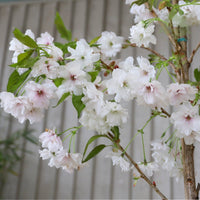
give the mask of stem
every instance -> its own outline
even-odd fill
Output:
[[[151,181],[141,170],[138,165],[131,157],[123,148],[118,142],[117,144],[116,144],[120,151],[124,152],[124,154],[128,159],[134,166],[140,174],[140,177],[146,181],[151,187],[162,199],[163,200],[167,200],[167,197],[159,190],[155,184],[154,185],[152,181],[151,183]],[[114,138],[112,134],[108,133],[108,134],[112,140]]]
[[[144,163],[144,164],[148,164],[147,163],[145,151],[144,138],[143,134],[145,133],[141,133],[142,143],[143,149]]]
[[[129,146],[133,141],[139,133],[138,131],[138,133],[134,135],[128,144],[125,148],[123,153],[124,153],[128,150],[127,149]]]

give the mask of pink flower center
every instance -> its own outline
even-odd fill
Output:
[[[73,82],[74,81],[76,80],[76,76],[75,75],[71,75],[70,78]]]
[[[37,93],[38,96],[43,96],[44,95],[44,91],[42,90],[38,90]]]
[[[188,115],[184,118],[188,121],[189,121],[193,118],[189,115]]]

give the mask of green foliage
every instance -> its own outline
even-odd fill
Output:
[[[200,70],[196,68],[194,71],[194,77],[197,82],[200,82]]]
[[[77,96],[73,94],[72,97],[72,101],[73,105],[77,112],[78,116],[79,119],[80,117],[80,115],[82,111],[85,107],[85,106],[81,100],[84,95],[83,94],[78,96]]]
[[[33,130],[26,129],[24,130],[20,130],[13,133],[9,135],[6,139],[2,140],[0,140],[0,179],[1,187],[0,191],[2,191],[4,183],[6,182],[6,177],[7,173],[10,173],[14,175],[18,175],[18,174],[15,170],[16,165],[22,158],[22,151],[25,151],[25,153],[28,153],[29,151],[22,148],[19,142],[22,138],[36,145],[38,145],[38,139],[32,134]]]
[[[100,71],[92,71],[87,73],[89,74],[91,78],[91,82],[94,82],[95,81],[97,76],[98,76],[99,72]]]
[[[72,39],[72,35],[70,31],[66,29],[66,28],[63,21],[58,12],[56,14],[55,20],[55,24],[57,29],[60,34],[60,36],[68,41],[71,41]]]
[[[88,141],[86,145],[84,150],[83,157],[84,157],[88,148],[88,147],[92,142],[101,137],[103,137],[107,138],[107,136],[105,135],[94,135],[96,136],[92,136]]]
[[[38,46],[36,42],[30,37],[28,35],[24,35],[19,29],[15,28],[13,32],[14,35],[16,39],[17,39],[22,43],[27,46],[31,48],[37,48]]]
[[[97,146],[88,154],[88,155],[82,162],[82,163],[86,162],[95,156],[103,150],[106,146],[107,145],[102,144]]]
[[[97,46],[98,46],[96,43],[101,36],[98,36],[96,37],[90,41],[90,44],[89,42],[90,47]]]
[[[28,70],[21,75],[18,75],[20,74],[16,71],[18,70],[14,70],[12,74],[10,75],[7,86],[7,92],[12,92],[12,93],[16,92],[18,88],[22,85],[29,75],[31,71],[30,69]]]
[[[56,87],[59,87],[62,83],[64,79],[65,78],[60,77],[62,78],[57,78],[53,80],[54,83]]]
[[[114,140],[116,140],[114,141],[119,140],[120,135],[119,128],[118,126],[115,126],[111,128],[111,130],[114,135]]]
[[[57,107],[59,105],[69,96],[70,96],[70,92],[66,92],[68,93],[64,93],[55,106],[53,106],[53,108]]]
[[[54,42],[55,46],[56,46],[62,50],[63,52],[63,54],[68,54],[69,53],[68,48],[69,47],[73,48],[74,50],[76,47],[76,41],[74,41],[64,44],[58,42]]]

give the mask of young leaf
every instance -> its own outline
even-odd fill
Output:
[[[200,71],[196,68],[194,71],[194,76],[197,82],[200,82]]]
[[[62,83],[64,79],[65,78],[57,78],[53,80],[54,83],[56,87],[59,87]]]
[[[59,100],[58,103],[54,106],[52,107],[55,108],[56,107],[64,101],[70,94],[70,92],[67,92],[66,94],[65,92]]]
[[[96,136],[92,136],[88,141],[86,145],[84,150],[83,157],[84,157],[89,145],[94,141],[99,138],[102,137],[106,137],[107,139],[107,136],[105,135],[94,135]]]
[[[15,28],[13,32],[14,35],[16,39],[17,39],[22,43],[27,46],[31,48],[37,48],[38,46],[36,42],[30,37],[28,35],[24,35],[19,29]]]
[[[97,76],[98,76],[99,72],[100,71],[91,71],[93,72],[88,72],[88,74],[89,74],[91,78],[91,82],[94,82],[95,81]]]
[[[16,70],[10,75],[7,86],[7,92],[11,92],[14,93],[21,85],[26,79],[30,73],[31,71],[31,69],[28,70],[21,75],[18,75],[20,74],[16,71],[18,70]]]
[[[82,162],[82,163],[86,162],[95,156],[103,150],[106,146],[107,145],[102,144],[97,146],[88,154],[88,155]]]
[[[66,39],[67,41],[71,41],[72,39],[72,35],[70,31],[66,29],[66,28],[63,21],[58,12],[57,11],[55,19],[55,23],[56,27],[62,38]]]
[[[79,118],[82,111],[85,107],[85,106],[81,100],[84,95],[83,94],[78,96],[77,96],[73,94],[72,97],[72,101],[73,105],[75,108],[77,112],[78,116],[78,118]]]
[[[101,36],[97,36],[99,37],[96,37],[90,41],[89,45],[91,46],[95,44]]]

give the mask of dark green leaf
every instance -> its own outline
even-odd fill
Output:
[[[166,134],[166,131],[164,132],[163,133],[161,136],[162,139]]]
[[[15,28],[13,32],[13,33],[15,37],[16,38],[22,43],[27,46],[31,48],[37,48],[38,46],[36,42],[30,37],[28,35],[24,35],[19,29]]]
[[[54,83],[56,87],[59,87],[62,83],[64,79],[65,78],[57,78],[53,80]]]
[[[63,21],[60,16],[58,12],[57,11],[55,19],[55,23],[56,27],[62,38],[66,39],[67,41],[71,41],[72,37],[72,35],[70,31],[66,29],[66,28]]]
[[[70,94],[70,92],[67,92],[66,94],[65,92],[59,100],[58,103],[54,106],[52,107],[55,108],[56,107],[64,101]]]
[[[94,141],[99,138],[102,137],[106,137],[107,139],[107,136],[105,135],[94,135],[96,136],[92,136],[88,141],[86,145],[84,150],[83,157],[84,157],[89,145]]]
[[[20,74],[16,71],[18,70],[16,70],[10,75],[7,86],[7,91],[10,92],[14,93],[21,85],[26,79],[30,73],[31,71],[30,69],[28,70],[21,75],[18,75]]]
[[[98,76],[99,72],[100,71],[91,71],[93,72],[88,72],[88,74],[89,74],[91,78],[91,82],[94,82],[95,81],[97,76]]]
[[[107,145],[102,144],[97,146],[88,154],[88,155],[82,162],[82,163],[86,162],[95,156],[103,150],[106,146]]]
[[[79,96],[77,96],[73,94],[72,97],[72,102],[77,112],[78,116],[78,118],[79,118],[82,111],[85,107],[85,106],[81,100],[84,95],[83,94]]]
[[[200,71],[196,68],[194,71],[194,76],[197,82],[200,82]]]

